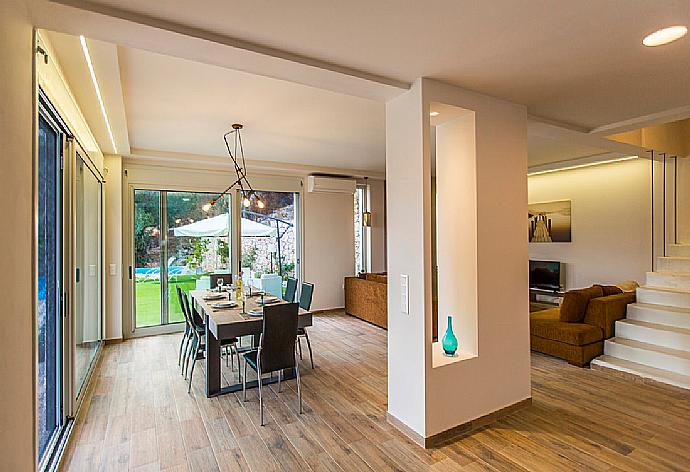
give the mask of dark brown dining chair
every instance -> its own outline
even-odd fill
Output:
[[[244,354],[245,363],[243,381],[243,401],[246,401],[246,371],[248,365],[257,372],[257,376],[260,410],[260,424],[264,426],[263,413],[262,380],[262,374],[278,372],[278,393],[280,393],[280,384],[284,370],[295,368],[300,415],[302,413],[301,390],[299,368],[299,364],[297,360],[296,344],[299,309],[298,303],[290,303],[263,307],[263,326],[257,350]]]
[[[313,296],[314,284],[306,282],[304,282],[301,289],[299,302],[300,308],[309,311],[311,306]],[[297,338],[300,359],[302,359],[302,350],[300,338],[305,337],[310,356],[311,368],[314,369],[313,354],[306,328],[299,328],[298,331],[298,340]]]

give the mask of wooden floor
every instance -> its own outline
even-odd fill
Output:
[[[177,370],[178,334],[139,339],[107,347],[85,419],[76,426],[74,446],[68,451],[64,469],[71,471],[125,470],[148,471],[263,471],[284,470],[344,471],[363,470],[448,471],[452,470],[555,471],[569,470],[652,471],[690,470],[690,394],[631,381],[602,372],[576,368],[558,360],[539,355],[532,355],[533,405],[471,435],[435,449],[425,451],[408,440],[386,422],[386,331],[343,314],[316,316],[310,334],[315,352],[316,371],[309,368],[307,359],[302,363],[304,415],[298,415],[294,380],[278,395],[274,387],[265,390],[266,426],[259,427],[257,392],[252,391],[246,404],[237,395],[208,399],[203,395],[203,362],[198,363],[191,396]],[[227,368],[224,375],[235,375]]]

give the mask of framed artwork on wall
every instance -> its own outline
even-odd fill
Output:
[[[571,200],[556,201],[528,204],[528,232],[529,242],[540,243],[563,242],[572,242],[571,219]]]

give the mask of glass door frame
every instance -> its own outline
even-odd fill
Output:
[[[102,175],[90,159],[88,154],[75,138],[70,141],[69,164],[69,170],[71,190],[71,204],[70,259],[71,263],[70,272],[70,289],[73,301],[70,305],[69,328],[68,332],[69,340],[68,346],[72,346],[75,342],[74,335],[75,325],[77,320],[76,307],[77,282],[76,278],[77,266],[77,260],[76,241],[78,236],[76,211],[77,203],[76,183],[78,160],[82,161],[98,182],[100,187],[100,212],[99,227],[100,249],[100,272],[99,276],[101,285],[99,297],[100,313],[100,328],[98,345],[96,353],[89,367],[82,384],[86,388],[82,388],[77,395],[78,386],[76,376],[76,345],[70,352],[69,362],[71,375],[70,398],[73,404],[70,410],[74,412],[81,404],[90,383],[93,372],[101,354],[105,337],[105,255],[104,232],[105,204],[104,185],[105,181]]]
[[[76,396],[74,329],[75,324],[76,268],[75,250],[76,232],[76,175],[75,171],[77,159],[82,159],[100,183],[101,212],[99,226],[101,268],[100,279],[100,321],[99,344],[83,383],[87,388],[81,390],[83,394],[89,390],[92,374],[101,357],[104,336],[105,290],[105,272],[103,268],[105,257],[104,230],[104,179],[57,110],[46,93],[38,85],[36,89],[34,114],[33,199],[33,210],[34,226],[32,232],[32,274],[34,345],[34,412],[35,416],[34,435],[37,470],[51,470],[55,467],[63,452],[85,395]],[[57,234],[59,239],[56,245],[56,258],[58,294],[58,307],[56,332],[56,375],[59,418],[59,423],[48,444],[42,457],[38,457],[38,444],[39,408],[36,396],[38,381],[38,370],[36,366],[38,359],[38,255],[39,165],[38,132],[40,119],[44,120],[58,132],[60,155],[57,164]]]
[[[168,245],[167,194],[179,192],[215,194],[212,190],[180,186],[173,187],[148,184],[131,183],[127,187],[126,193],[128,200],[125,204],[129,221],[122,225],[126,234],[123,239],[129,252],[127,256],[128,264],[128,270],[123,273],[125,288],[123,295],[127,301],[123,309],[123,337],[128,338],[140,337],[178,332],[184,330],[184,321],[180,320],[170,323],[168,310],[169,302],[168,277]],[[136,327],[136,257],[134,232],[135,210],[135,192],[138,190],[155,191],[160,193],[159,203],[160,207],[161,245],[160,267],[161,299],[160,308],[161,324],[141,327]],[[236,199],[232,193],[229,207],[233,224],[231,230],[230,258],[229,263],[232,276],[235,277],[237,273],[236,266],[235,236]],[[125,307],[129,307],[129,316],[124,314]]]
[[[122,272],[123,289],[122,294],[122,312],[123,334],[124,339],[179,332],[185,327],[182,323],[136,328],[134,272],[135,265],[134,234],[134,190],[151,190],[158,191],[208,193],[222,192],[227,185],[228,176],[224,171],[221,179],[217,170],[205,168],[193,169],[173,164],[165,168],[156,165],[126,160],[123,164],[123,259],[125,268]],[[303,270],[302,257],[304,240],[303,236],[304,218],[304,176],[257,175],[248,176],[254,186],[264,191],[289,192],[296,193],[298,198],[296,211],[297,237],[296,254],[297,252],[296,273],[299,281],[303,281]],[[236,191],[232,191],[231,207],[232,211],[232,234],[230,250],[230,267],[233,278],[237,277],[240,260],[241,228],[241,199]],[[176,182],[188,182],[183,185]]]

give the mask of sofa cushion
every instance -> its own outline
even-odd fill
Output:
[[[560,321],[568,323],[581,323],[584,319],[588,303],[590,299],[603,296],[603,289],[599,286],[594,286],[589,288],[567,291],[564,297],[560,309]]]
[[[531,335],[576,346],[582,346],[603,340],[603,334],[601,329],[595,326],[582,323],[571,323],[551,320],[549,319],[537,319],[531,318],[530,323],[530,331]]]
[[[368,281],[380,283],[387,284],[387,275],[368,273],[365,278]]]
[[[618,287],[614,285],[605,285],[595,284],[594,287],[601,287],[603,292],[603,296],[615,295],[618,294],[623,293],[623,290],[622,290]]]

